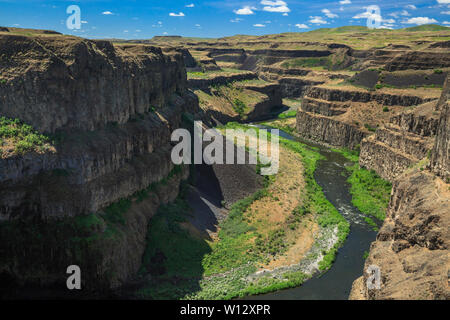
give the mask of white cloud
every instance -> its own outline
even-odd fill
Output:
[[[286,6],[284,6],[274,7],[267,6],[263,8],[263,11],[271,12],[282,13],[289,13],[291,10]]]
[[[411,18],[404,22],[404,23],[408,24],[412,24],[421,25],[426,24],[437,23],[438,21],[432,18],[424,17],[413,17],[415,18]]]
[[[246,6],[242,8],[237,10],[234,10],[235,14],[242,15],[253,15],[254,13],[255,8],[254,7]]]
[[[405,16],[410,16],[410,13],[408,11],[404,10],[401,12],[400,11],[400,15]]]
[[[450,25],[450,21],[444,21],[443,24]]]
[[[342,5],[350,4],[353,3],[349,0],[343,0],[338,2]]]
[[[286,2],[284,1],[277,1],[263,0],[260,2],[263,6],[264,4],[263,11],[269,12],[284,13],[292,12],[291,11],[288,7]]]
[[[264,24],[255,24],[252,26],[257,27],[261,27],[259,28],[266,27]]]
[[[230,22],[235,23],[240,23],[238,22],[243,21],[243,19],[239,18],[234,18],[236,19],[231,19]]]
[[[184,7],[191,8],[192,8],[196,6],[192,3],[193,4],[189,4]]]
[[[86,21],[82,20],[81,23],[84,24],[88,24],[88,21]]]
[[[445,11],[441,12],[441,14],[448,15],[450,15],[450,11]]]
[[[179,14],[175,13],[169,13],[169,16],[174,17],[183,17],[186,15],[182,12],[177,13]]]
[[[450,0],[438,0],[436,1],[440,4],[450,4]]]
[[[323,13],[329,18],[336,18],[339,16],[336,14],[330,13],[332,12],[328,9],[323,9],[322,12]]]
[[[288,4],[284,1],[273,1],[267,0],[263,0],[260,2],[262,5],[273,6],[285,6]]]
[[[309,29],[309,27],[305,24],[296,24],[295,26],[300,29]]]
[[[411,5],[407,5],[406,8],[413,10],[416,10],[418,8],[414,5],[410,4]]]
[[[289,16],[289,14],[287,13],[283,13],[283,16]]]
[[[323,17],[317,16],[310,16],[310,18],[309,22],[315,24],[327,24],[329,23],[322,18]]]
[[[362,19],[373,18],[375,20],[381,20],[381,16],[379,14],[375,14],[368,11],[358,14],[357,15],[352,17],[352,19]]]
[[[103,14],[101,15],[112,15],[114,14],[110,11],[105,11],[101,13]]]

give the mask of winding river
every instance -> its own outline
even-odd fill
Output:
[[[298,139],[280,130],[280,136],[287,139],[299,141],[310,146],[317,147],[324,158],[318,164],[315,174],[316,181],[322,188],[327,198],[351,224],[351,229],[344,246],[340,249],[335,261],[330,270],[323,274],[312,278],[299,287],[246,298],[250,300],[254,299],[261,300],[347,300],[354,280],[361,276],[364,266],[364,253],[369,250],[371,244],[375,239],[377,233],[364,221],[364,216],[357,208],[352,205],[350,190],[350,186],[347,181],[348,173],[346,166],[352,164],[343,156],[325,147]]]

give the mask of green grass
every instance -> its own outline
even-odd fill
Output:
[[[233,108],[236,113],[238,113],[241,118],[243,118],[247,109],[247,107],[245,103],[239,99],[237,98],[236,97],[233,104]]]
[[[18,119],[12,119],[1,117],[0,120],[0,139],[3,141],[10,138],[13,142],[15,154],[22,155],[30,151],[44,152],[50,148],[50,140],[47,136],[40,134],[36,131],[29,125],[22,122]]]
[[[289,110],[289,111],[282,113],[277,117],[280,119],[295,118],[297,114],[297,110]]]
[[[334,149],[333,151],[339,152],[349,160],[355,164],[346,168],[351,174],[348,180],[351,186],[350,191],[352,198],[352,204],[356,207],[367,217],[366,222],[370,224],[372,227],[376,228],[376,224],[371,220],[372,216],[380,221],[384,221],[386,213],[387,207],[389,203],[392,186],[390,182],[384,180],[377,175],[375,171],[370,171],[359,166],[359,155],[353,151],[342,149]]]
[[[450,30],[450,28],[448,27],[438,25],[434,24],[426,24],[428,25],[424,25],[413,27],[405,28],[402,30],[407,31],[413,32],[422,31],[446,31]]]

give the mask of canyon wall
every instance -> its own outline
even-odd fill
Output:
[[[170,159],[172,130],[182,127],[183,113],[198,113],[198,98],[187,89],[186,71],[181,51],[138,45],[114,45],[105,41],[92,41],[71,37],[0,36],[0,72],[5,80],[0,83],[0,115],[21,120],[41,132],[50,133],[55,146],[51,151],[0,158],[0,274],[11,278],[19,284],[49,285],[53,283],[64,284],[66,277],[65,270],[69,265],[78,264],[83,270],[84,288],[114,288],[124,283],[138,271],[144,249],[148,222],[160,205],[172,201],[177,197],[181,181],[187,178],[188,170],[182,167],[174,167]]]
[[[437,108],[441,113],[438,127],[430,131],[436,131],[435,145],[431,153],[431,159],[430,170],[415,167],[407,169],[394,180],[392,194],[385,221],[371,249],[365,264],[364,275],[354,282],[350,299],[436,299],[449,300],[450,292],[448,288],[448,253],[450,242],[450,216],[448,211],[450,198],[450,191],[448,183],[449,163],[449,131],[448,80]],[[373,280],[367,272],[369,266],[374,266],[380,270],[381,279],[379,288],[369,289],[367,282]],[[386,157],[385,151],[379,157]],[[422,128],[425,126],[414,126],[414,128]],[[415,132],[425,132],[421,129]]]

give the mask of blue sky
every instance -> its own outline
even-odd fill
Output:
[[[450,0],[419,0],[415,1],[393,0],[337,0],[329,1],[284,0],[227,1],[211,0],[207,1],[193,0],[167,0],[163,1],[145,0],[81,0],[77,1],[57,0],[53,1],[31,0],[0,0],[0,26],[47,29],[89,38],[113,38],[136,39],[150,38],[156,35],[176,35],[200,37],[220,37],[241,34],[260,35],[287,32],[302,32],[324,27],[337,27],[347,25],[367,25],[368,18],[378,18],[381,28],[399,28],[429,23],[435,23],[450,26]],[[66,21],[69,16],[65,11],[69,5],[78,5],[81,11],[81,29],[69,30],[66,26]],[[367,6],[376,5],[380,8],[380,12],[373,11],[367,12]]]

